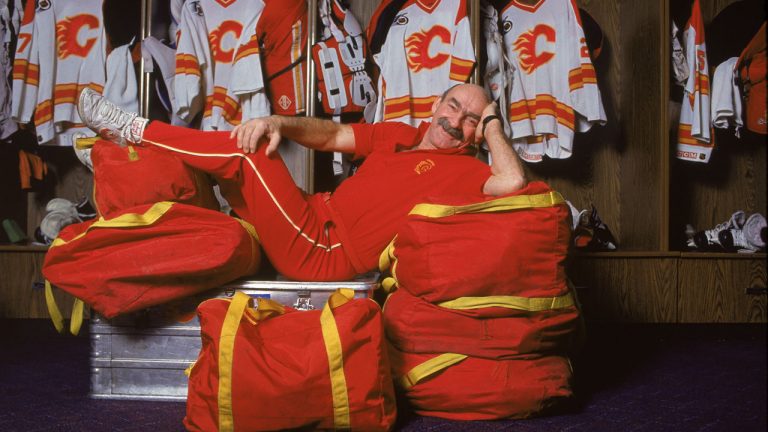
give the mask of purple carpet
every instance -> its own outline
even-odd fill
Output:
[[[416,416],[401,408],[396,431],[594,431],[641,432],[685,431],[762,432],[767,430],[766,325],[694,325],[678,326],[593,324],[588,326],[588,341],[582,354],[575,362],[577,398],[555,415],[525,420],[459,422]],[[89,398],[89,339],[86,333],[77,337],[57,335],[48,320],[0,320],[0,431],[181,431],[185,408],[184,403],[96,400]]]

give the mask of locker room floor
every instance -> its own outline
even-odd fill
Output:
[[[557,415],[525,420],[459,422],[418,416],[401,409],[396,431],[646,431],[651,432],[680,431],[766,431],[767,367],[766,325],[624,325],[591,323],[588,327],[588,340],[582,355],[576,360],[576,397],[573,405]],[[48,320],[0,320],[0,431],[181,431],[185,408],[184,403],[98,400],[89,399],[89,339],[86,331],[78,337],[57,335]]]

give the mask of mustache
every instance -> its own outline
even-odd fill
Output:
[[[455,128],[451,126],[447,118],[443,117],[437,119],[438,125],[444,129],[449,135],[458,140],[463,140],[464,138],[462,129]]]

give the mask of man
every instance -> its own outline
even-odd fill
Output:
[[[78,107],[82,121],[103,137],[121,144],[131,143],[152,146],[172,152],[187,164],[213,175],[237,215],[251,223],[257,230],[263,249],[275,268],[285,277],[302,280],[342,280],[376,269],[380,253],[392,239],[411,208],[429,196],[496,196],[516,191],[526,184],[522,164],[510,146],[496,113],[496,106],[481,87],[469,83],[451,88],[433,103],[433,122],[423,122],[418,129],[401,123],[356,124],[345,125],[322,119],[274,116],[252,120],[238,126],[232,132],[205,132],[172,126],[125,112],[92,90],[86,88],[80,95]],[[282,138],[287,138],[313,150],[350,153],[366,159],[356,174],[343,182],[335,192],[307,195],[296,186],[276,150]],[[487,140],[493,161],[490,167],[473,157],[474,144]]]

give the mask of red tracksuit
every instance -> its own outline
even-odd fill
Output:
[[[457,194],[481,195],[483,185],[490,175],[490,168],[472,156],[467,149],[403,151],[418,144],[429,126],[427,122],[416,128],[400,123],[381,123],[373,125],[353,124],[357,157],[367,158],[355,175],[344,181],[334,193],[307,194],[297,187],[280,156],[265,157],[263,145],[256,153],[245,155],[236,146],[236,140],[229,138],[229,132],[205,132],[172,126],[156,121],[150,123],[143,134],[143,143],[171,151],[189,165],[213,175],[220,184],[222,192],[236,213],[255,227],[264,250],[274,267],[285,277],[300,280],[344,280],[377,268],[379,255],[392,239],[411,208],[428,196],[443,196]]]

